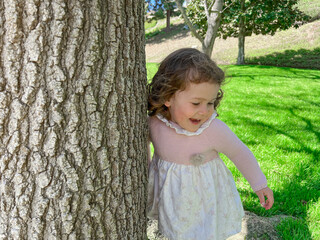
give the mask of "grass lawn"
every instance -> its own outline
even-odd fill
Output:
[[[150,22],[145,21],[145,38],[148,39],[160,34],[172,35],[172,32],[166,32],[165,27],[166,29],[166,19],[155,20],[155,19]],[[182,21],[178,18],[173,18],[172,16],[170,26],[171,26],[174,24],[180,23]]]
[[[311,70],[252,65],[240,66],[228,65],[223,67],[227,74],[227,83],[222,87],[225,91],[225,96],[218,110],[220,119],[226,123],[253,152],[268,180],[270,188],[274,191],[275,203],[272,209],[267,211],[260,207],[258,199],[251,189],[249,185],[232,163],[226,157],[222,156],[234,177],[243,202],[244,208],[262,216],[270,216],[283,214],[295,217],[294,219],[285,220],[278,225],[277,230],[281,239],[320,239],[320,166],[319,162],[320,154],[320,70]],[[157,64],[147,62],[148,80],[152,77],[157,69]]]
[[[315,17],[320,16],[320,1],[314,0],[299,0],[297,4],[297,7],[302,11],[310,16],[314,18]]]

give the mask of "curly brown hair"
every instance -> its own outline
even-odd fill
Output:
[[[179,90],[184,91],[189,83],[202,83],[207,82],[221,85],[224,82],[225,76],[224,72],[219,68],[213,60],[205,54],[196,49],[190,48],[183,48],[173,52],[169,55],[161,62],[157,72],[148,86],[149,93],[148,100],[148,112],[149,116],[153,116],[157,114],[160,114],[170,120],[170,115],[168,109],[165,105],[165,102],[170,100],[170,98]],[[220,89],[217,97],[214,103],[214,108],[217,108],[223,96],[223,91]]]

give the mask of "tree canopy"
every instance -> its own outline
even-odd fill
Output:
[[[151,10],[157,11],[159,9],[163,9],[168,10],[166,9],[173,10],[175,6],[175,5],[174,1],[168,0],[146,0],[144,1],[149,4],[148,5],[149,10],[153,9]]]
[[[221,21],[217,36],[225,39],[229,37],[250,36],[253,34],[262,34],[264,35],[269,34],[274,35],[277,30],[285,30],[291,27],[299,27],[299,25],[308,20],[308,16],[299,10],[295,5],[297,4],[297,0],[280,0],[276,1],[270,0],[226,0],[225,3],[224,8],[221,12]],[[197,27],[197,33],[203,37],[205,36],[208,28],[208,23],[207,16],[205,13],[205,6],[202,0],[194,0],[187,6],[187,10],[186,12],[193,25]],[[207,0],[208,4],[216,0]]]
[[[187,24],[190,29],[192,33],[201,43],[203,52],[210,56],[212,52],[215,40],[219,26],[220,26],[221,14],[224,4],[224,0],[211,0],[210,2],[206,0],[201,1],[204,10],[205,16],[207,27],[206,31],[203,35],[199,34],[199,26],[197,31],[195,27],[195,23],[193,17],[195,16],[188,16],[184,8],[183,8],[180,0],[175,0],[178,7],[181,12],[186,24]]]
[[[285,30],[293,26],[293,27],[298,28],[300,24],[308,20],[308,16],[295,7],[297,0],[280,0],[276,1],[270,0],[244,0],[245,7],[243,12],[241,8],[241,0],[226,0],[224,9],[221,13],[221,22],[218,33],[218,36],[224,39],[228,37],[238,37],[239,33],[239,28],[240,18],[244,17],[245,20],[246,36],[250,36],[253,34],[269,34],[273,35],[278,30]],[[188,6],[186,11],[189,18],[193,25],[197,26],[197,31],[201,36],[205,36],[208,26],[204,6],[201,0],[193,0]],[[212,0],[208,0],[208,2],[212,2]]]

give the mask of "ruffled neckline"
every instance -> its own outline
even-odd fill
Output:
[[[215,111],[208,120],[201,125],[197,131],[193,132],[191,132],[183,128],[176,123],[168,120],[166,118],[159,114],[156,115],[158,119],[165,123],[167,126],[175,130],[177,134],[180,134],[188,136],[193,136],[200,135],[203,131],[209,127],[212,120],[216,118],[217,114]]]

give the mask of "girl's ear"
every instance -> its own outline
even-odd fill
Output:
[[[173,100],[175,96],[173,96],[175,95],[171,96],[169,100],[165,101],[164,105],[168,108],[171,107],[172,103]]]
[[[170,101],[166,101],[164,104],[165,106],[169,108],[171,106],[171,102]]]

